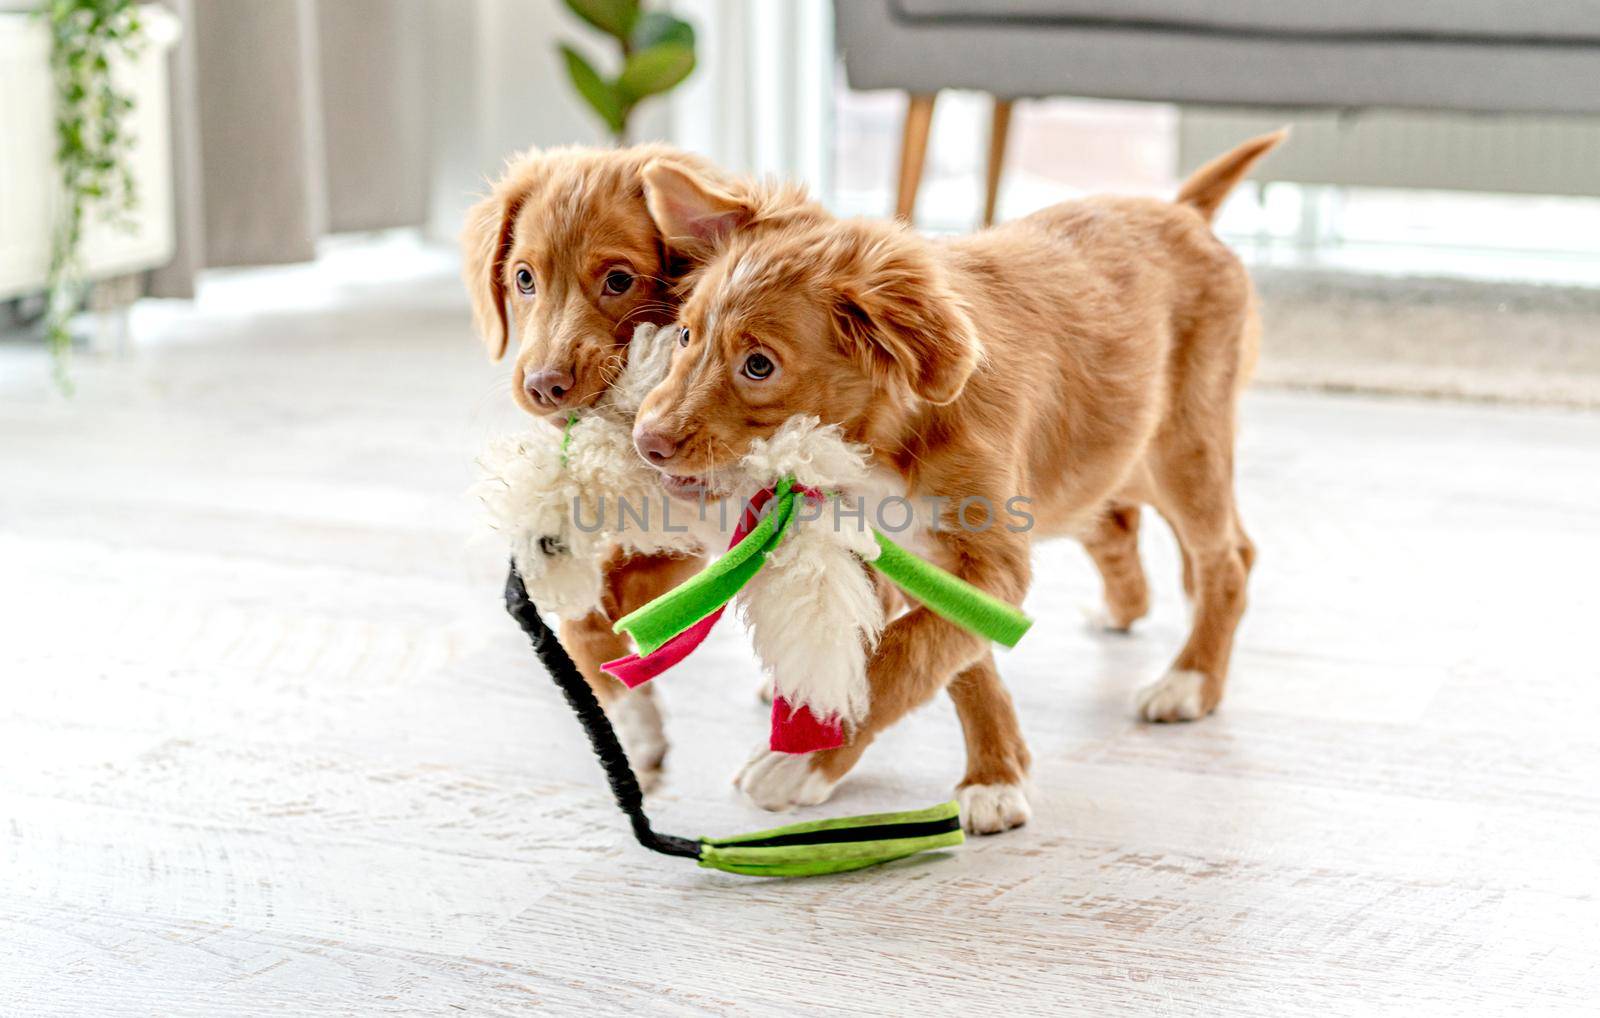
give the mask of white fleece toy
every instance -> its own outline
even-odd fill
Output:
[[[495,439],[477,460],[486,476],[474,489],[490,515],[491,525],[510,539],[512,558],[535,604],[564,618],[580,617],[601,607],[604,562],[615,548],[646,554],[702,554],[718,543],[720,528],[714,514],[676,510],[671,529],[663,525],[667,503],[656,472],[637,455],[631,437],[632,420],[643,397],[664,376],[672,342],[654,325],[641,325],[630,342],[628,364],[612,388],[608,405],[570,423],[564,432],[540,424],[529,433]]]
[[[835,720],[851,728],[865,718],[870,700],[865,663],[885,624],[882,602],[864,562],[876,559],[880,552],[857,494],[866,482],[869,468],[866,448],[845,443],[837,427],[821,427],[815,417],[791,418],[769,440],[757,440],[741,462],[741,471],[764,487],[791,475],[800,486],[822,493],[835,493],[837,498],[805,501],[785,539],[768,554],[765,566],[742,588],[736,598],[742,618],[751,632],[754,649],[773,680],[774,695],[794,709],[805,706],[823,725]]]
[[[478,460],[488,476],[476,488],[496,528],[510,537],[514,562],[535,604],[564,617],[582,616],[600,607],[604,563],[615,547],[647,554],[704,554],[727,540],[717,508],[704,511],[678,502],[668,530],[663,514],[672,501],[663,494],[658,473],[639,457],[632,444],[631,422],[645,395],[664,377],[672,348],[670,331],[642,325],[631,340],[627,367],[612,388],[610,406],[570,423],[564,434],[548,427],[494,442]],[[837,426],[822,426],[815,418],[794,418],[767,439],[755,441],[732,473],[737,505],[789,476],[802,488],[828,497],[796,501],[804,510],[736,598],[756,652],[771,677],[779,710],[808,710],[815,720],[837,730],[863,720],[870,704],[865,662],[885,623],[882,605],[864,562],[876,560],[880,550],[858,501],[869,474],[868,450],[845,441]],[[643,682],[682,658],[669,646],[656,653],[609,663],[605,668],[630,686]],[[716,617],[701,621],[700,639]]]

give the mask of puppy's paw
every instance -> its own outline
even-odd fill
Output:
[[[1126,617],[1119,617],[1108,605],[1082,605],[1081,610],[1088,628],[1095,632],[1125,635],[1131,632],[1131,626],[1138,616]]]
[[[1208,702],[1207,677],[1201,672],[1189,670],[1172,670],[1156,682],[1147,686],[1139,692],[1137,700],[1138,712],[1144,720],[1154,722],[1191,721],[1205,716],[1215,705],[1215,701]]]
[[[763,681],[758,690],[758,698],[763,704],[771,705],[775,697],[775,681],[771,676],[767,676]]]
[[[734,777],[734,785],[759,807],[773,812],[786,812],[796,807],[819,804],[829,798],[836,783],[811,767],[811,755],[780,753],[761,747]]]
[[[1025,825],[1032,815],[1024,788],[1019,784],[977,784],[961,787],[957,794],[963,828],[972,834],[994,834]]]
[[[643,790],[651,791],[660,781],[662,767],[668,747],[662,717],[653,695],[641,690],[630,690],[608,706],[607,715],[617,732],[619,739]]]

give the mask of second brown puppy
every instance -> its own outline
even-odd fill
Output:
[[[1213,234],[1209,222],[1228,192],[1283,138],[1282,132],[1249,141],[1197,171],[1174,202],[1112,196],[1066,203],[970,237],[934,241],[895,224],[835,218],[790,189],[737,195],[679,166],[662,163],[645,171],[649,208],[666,241],[705,264],[689,277],[679,323],[683,330],[668,378],[644,402],[634,436],[643,456],[674,480],[667,488],[701,490],[749,447],[796,413],[814,415],[868,446],[914,500],[938,496],[949,509],[927,545],[939,564],[1004,600],[1020,603],[1030,583],[1030,540],[1063,533],[1082,537],[1105,578],[1108,621],[1124,628],[1148,609],[1148,595],[1136,548],[1140,505],[1152,505],[1172,524],[1183,550],[1186,588],[1194,601],[1192,632],[1168,672],[1141,693],[1139,711],[1148,721],[1191,721],[1212,711],[1221,698],[1254,551],[1234,507],[1233,468],[1237,397],[1254,364],[1258,330],[1253,291],[1243,264]],[[965,732],[968,764],[958,792],[967,829],[991,833],[1026,822],[1028,751],[987,643],[919,606],[889,624],[869,661],[871,713],[844,747],[807,756],[757,755],[737,779],[754,801],[774,810],[823,801],[879,732],[948,686]],[[1031,528],[977,519],[978,506],[1001,507],[1019,496],[1030,500]]]

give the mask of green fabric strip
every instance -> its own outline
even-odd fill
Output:
[[[572,437],[572,430],[579,417],[575,411],[569,415],[564,427],[560,449],[560,462],[563,468],[567,466],[567,456]]]
[[[699,573],[672,590],[618,620],[614,625],[614,632],[625,633],[634,639],[639,657],[647,656],[677,635],[725,605],[760,569],[769,550],[777,544],[792,521],[795,496],[789,480],[785,479],[777,487],[766,514],[745,538]]]
[[[729,846],[748,841],[762,841],[789,835],[871,826],[882,826],[943,820],[959,817],[959,804],[951,800],[939,805],[918,810],[832,818],[805,822],[728,837],[715,839],[703,838],[701,843],[712,846]]]
[[[1032,625],[1032,620],[1015,607],[999,599],[905,550],[879,532],[873,531],[881,550],[879,557],[870,564],[936,614],[962,627],[1008,647],[1014,647]]]
[[[787,836],[878,828],[890,830],[909,825],[945,822],[958,825],[959,807],[953,800],[928,809],[811,821],[722,839],[702,839],[700,866],[743,875],[777,877],[799,877],[845,872],[881,864],[923,852],[962,844],[965,838],[959,827],[930,835],[785,846],[747,846],[745,842],[766,841]]]
[[[962,831],[956,831],[925,838],[852,843],[834,846],[797,846],[789,848],[750,848],[705,846],[702,850],[699,866],[742,875],[780,877],[800,877],[844,872],[878,865],[927,851],[959,845],[964,841]]]
[[[615,622],[613,631],[631,636],[641,657],[647,655],[728,603],[762,566],[767,553],[781,540],[792,522],[796,498],[791,477],[779,482],[769,512],[745,538],[690,580]],[[1014,647],[1031,626],[1033,621],[1015,607],[909,552],[874,529],[880,555],[870,564],[939,616],[1006,647]]]

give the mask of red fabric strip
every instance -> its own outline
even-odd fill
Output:
[[[801,754],[840,747],[844,744],[843,724],[836,718],[828,722],[820,722],[806,705],[795,709],[782,696],[773,698],[769,747],[772,751],[793,754]]]
[[[720,608],[660,646],[656,651],[645,657],[632,654],[603,664],[601,669],[632,689],[652,679],[679,663],[702,643],[724,612],[725,608]]]
[[[630,654],[602,665],[602,671],[616,678],[629,688],[634,688],[665,672],[683,660],[704,641],[725,610],[724,606],[677,635],[646,657]],[[730,549],[744,539],[758,523],[761,510],[774,495],[773,489],[767,488],[757,493],[745,506],[729,544]]]
[[[776,752],[801,754],[839,747],[845,744],[842,723],[836,718],[827,723],[819,721],[808,706],[793,707],[781,696],[775,697],[772,708],[769,747]],[[704,641],[725,611],[726,605],[677,635],[646,657],[631,654],[602,665],[602,670],[632,689],[656,677],[681,662]],[[733,547],[757,525],[760,511],[773,496],[773,489],[761,490],[746,506],[728,547]],[[819,491],[797,489],[810,498],[819,499],[823,497]]]

